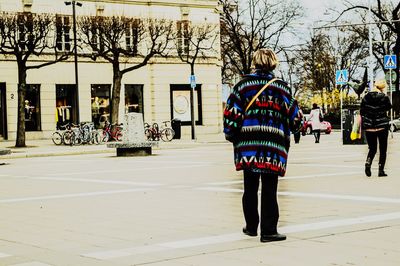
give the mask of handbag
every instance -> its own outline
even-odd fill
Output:
[[[323,122],[323,116],[321,110],[319,110],[319,122]]]
[[[248,110],[254,102],[263,91],[272,83],[277,80],[278,80],[278,78],[274,78],[272,79],[263,86],[252,99],[246,107],[245,110],[246,113]]]
[[[354,141],[354,140],[361,139],[362,131],[361,125],[362,119],[360,114],[356,114],[355,116],[354,114],[354,120],[351,133],[350,134],[350,139]]]

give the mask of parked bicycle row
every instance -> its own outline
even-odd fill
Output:
[[[95,144],[99,144],[113,140],[118,141],[122,141],[122,124],[110,124],[107,120],[102,130],[99,131],[94,128],[94,123],[90,122],[83,122],[78,125],[71,123],[61,126],[59,130],[55,131],[52,135],[52,140],[54,144],[59,145],[65,144],[66,145],[72,145]]]

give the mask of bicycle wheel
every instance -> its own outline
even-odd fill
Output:
[[[64,144],[67,145],[72,145],[74,141],[74,134],[73,132],[68,130],[69,131],[65,131],[62,137],[63,137]]]
[[[92,136],[92,140],[93,144],[96,144],[97,145],[101,143],[102,141],[102,139],[99,132],[97,131],[93,131],[91,132]]]
[[[173,129],[169,128],[166,128],[161,131],[161,138],[164,142],[171,141],[173,138],[175,133]]]
[[[61,145],[63,142],[63,138],[60,132],[54,132],[52,135],[52,140],[55,145]]]
[[[101,135],[102,141],[103,142],[108,142],[110,138],[110,136],[108,132],[107,131],[103,131],[100,135]]]
[[[145,133],[145,137],[147,141],[148,140],[149,141],[153,139],[151,130],[150,129],[146,129],[144,133]]]
[[[116,132],[115,139],[118,141],[122,141],[122,136],[123,136],[121,132]]]

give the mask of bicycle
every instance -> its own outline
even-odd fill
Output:
[[[52,140],[55,145],[59,145],[64,144],[64,140],[63,135],[65,131],[68,127],[68,123],[67,125],[61,126],[59,126],[60,130],[56,130],[56,131],[52,133]]]
[[[124,124],[116,124],[116,123],[111,125],[111,123],[107,121],[106,121],[102,131],[101,138],[103,142],[107,142],[111,140],[110,139],[117,141],[122,141],[122,131],[123,127],[121,126]]]
[[[145,128],[145,136],[147,140],[159,141],[160,139],[164,141],[165,142],[169,141],[168,142],[172,140],[175,134],[174,130],[170,127],[169,128],[168,123],[171,123],[171,121],[166,121],[162,122],[164,125],[162,129],[160,129],[158,123],[153,123],[152,127],[147,123],[144,124]]]

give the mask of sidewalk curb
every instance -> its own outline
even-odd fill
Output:
[[[21,148],[11,148],[4,149],[0,148],[0,150],[8,150],[8,152],[1,156],[2,160],[14,159],[29,158],[40,157],[63,156],[79,155],[90,154],[112,154],[116,155],[116,149],[107,147],[95,149],[85,149],[85,147],[94,147],[92,146],[76,146],[77,149],[68,151],[64,150],[58,151],[51,151],[39,150],[42,149],[52,149],[57,146],[37,146],[35,147],[30,147],[20,151]],[[186,149],[200,146],[206,144],[224,144],[229,143],[225,141],[213,140],[211,141],[198,141],[194,142],[172,143],[161,143],[156,147],[152,148],[155,150],[178,149]]]

